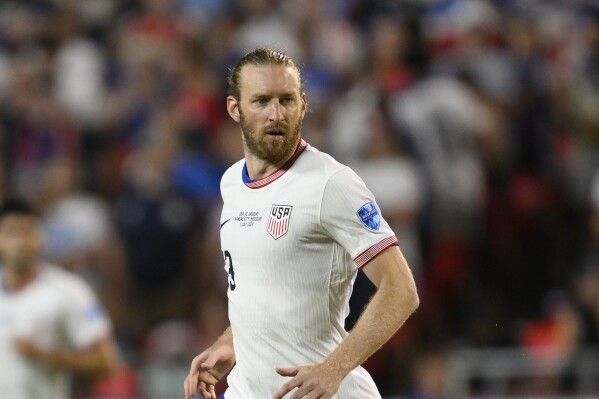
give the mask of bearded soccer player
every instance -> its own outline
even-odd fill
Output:
[[[13,399],[70,399],[70,374],[75,373],[91,376],[107,375],[118,367],[118,358],[109,323],[91,290],[81,278],[50,264],[41,261],[38,257],[42,242],[36,212],[26,203],[16,200],[5,200],[0,207],[0,398]]]
[[[301,138],[301,126],[307,107],[306,97],[302,90],[300,72],[293,60],[283,53],[260,47],[245,55],[231,71],[228,82],[227,110],[232,119],[240,124],[245,158],[229,168],[222,178],[221,191],[224,202],[221,219],[221,244],[229,280],[228,296],[230,326],[214,344],[195,358],[184,384],[186,399],[198,393],[205,398],[216,399],[214,385],[230,371],[225,399],[304,398],[330,398],[351,399],[381,398],[372,379],[360,365],[386,342],[416,309],[419,302],[412,274],[398,247],[395,235],[381,215],[374,198],[362,181],[351,169],[312,147]],[[358,268],[362,269],[378,289],[349,335],[344,328],[349,299]]]

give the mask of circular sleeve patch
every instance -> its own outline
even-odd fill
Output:
[[[357,214],[360,220],[365,227],[373,231],[378,231],[380,227],[380,215],[375,205],[371,201],[361,207],[357,212]]]

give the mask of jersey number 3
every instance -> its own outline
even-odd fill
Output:
[[[225,249],[224,253],[225,263],[225,270],[227,271],[228,275],[228,281],[229,287],[231,291],[235,290],[236,286],[235,280],[235,276],[231,254],[227,251]]]

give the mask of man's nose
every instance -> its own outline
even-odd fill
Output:
[[[269,118],[270,121],[275,122],[283,121],[284,119],[284,108],[277,99],[273,100],[270,107]]]

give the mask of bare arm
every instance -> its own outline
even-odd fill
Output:
[[[416,309],[420,305],[413,276],[397,245],[389,248],[374,259],[362,269],[368,277],[377,287],[377,291],[349,335],[329,357],[325,360],[325,364],[334,365],[346,375],[354,368],[361,364],[381,347],[403,324]]]
[[[280,375],[295,377],[280,388],[273,398],[280,399],[297,386],[298,390],[290,399],[300,398],[312,392],[319,398],[330,398],[338,389],[341,382],[349,372],[362,363],[382,346],[401,326],[418,307],[419,301],[413,276],[401,252],[396,245],[385,250],[370,262],[363,270],[378,289],[349,335],[321,364],[302,367],[277,369]]]
[[[87,348],[79,351],[51,350],[43,349],[38,347],[29,341],[18,339],[14,342],[18,351],[25,356],[31,359],[50,366],[69,370],[77,374],[92,376],[104,376],[115,372],[119,366],[119,360],[117,351],[112,337],[106,337]]]

